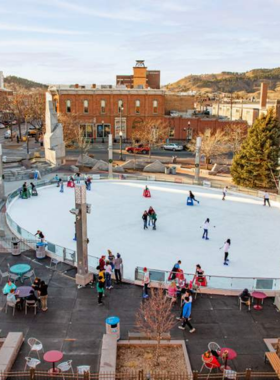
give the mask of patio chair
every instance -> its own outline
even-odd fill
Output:
[[[209,352],[210,351],[214,351],[218,353],[220,352],[221,348],[216,342],[210,342],[208,345]]]
[[[57,270],[57,266],[62,262],[60,261],[59,260],[55,258],[51,258],[50,264],[50,268],[54,270]]]
[[[27,309],[30,308],[34,308],[34,315],[36,315],[37,311],[37,306],[38,308],[37,302],[32,300],[33,301],[26,300],[25,303],[25,315],[27,315]]]
[[[250,312],[250,306],[251,302],[249,302],[249,305],[248,305],[247,304],[248,301],[244,301],[240,298],[242,297],[238,297],[238,301],[240,309],[241,311],[242,309],[242,304],[246,304],[244,305],[248,306],[248,312],[249,310]],[[248,300],[250,301],[250,299]]]
[[[35,338],[29,338],[28,340],[28,344],[30,347],[29,356],[32,351],[36,351],[37,353],[38,358],[40,359],[39,351],[42,351],[44,353],[43,345],[40,341]]]
[[[32,280],[33,276],[34,278],[36,277],[35,272],[33,269],[29,271],[30,272],[25,273],[23,279],[24,277],[24,281],[26,279],[30,279],[31,284],[32,286]]]
[[[18,281],[20,278],[20,276],[9,272],[9,279],[10,279],[14,282]]]
[[[12,303],[13,302],[6,301],[5,312],[7,315],[8,307],[11,307],[13,310],[13,317],[15,314],[16,304]]]
[[[7,272],[2,272],[0,269],[0,273],[1,279],[0,284],[2,284],[3,278],[9,278],[9,273]]]
[[[68,371],[71,370],[71,371],[74,376],[74,373],[72,365],[72,360],[68,360],[68,361],[60,363],[58,366],[57,364],[57,368],[61,371],[63,379],[64,379],[64,377],[63,373]]]
[[[90,366],[86,365],[81,365],[83,366],[77,366],[77,373],[81,375],[82,375],[87,372],[90,372]]]
[[[24,368],[24,372],[25,371],[27,367],[34,369],[41,363],[41,361],[37,359],[29,357],[25,357],[26,363]]]
[[[214,362],[213,363],[214,358],[213,356],[209,358],[205,358],[203,355],[202,358],[203,364],[201,368],[200,373],[202,372],[204,368],[208,369],[209,371],[207,378],[208,379],[213,369],[218,369],[220,367],[220,363],[219,365]],[[216,361],[217,363],[217,360]]]

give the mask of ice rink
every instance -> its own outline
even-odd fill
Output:
[[[109,248],[114,254],[121,253],[124,263],[124,273],[126,278],[133,279],[135,268],[145,266],[156,269],[170,270],[175,262],[181,258],[183,271],[193,273],[196,264],[200,264],[208,275],[275,277],[280,277],[280,246],[278,234],[280,230],[280,212],[274,203],[271,208],[262,206],[262,199],[229,193],[223,202],[221,190],[208,189],[200,187],[166,183],[130,181],[93,181],[92,190],[87,192],[87,203],[92,203],[92,211],[88,218],[89,255],[101,257]],[[74,190],[65,186],[65,192],[61,194],[56,186],[50,186],[38,190],[39,196],[25,200],[19,199],[12,203],[8,211],[13,220],[28,231],[36,233],[38,229],[43,231],[47,241],[72,249],[76,249],[74,238],[74,216],[68,211],[75,206]],[[150,227],[148,231],[143,229],[142,216],[144,210],[150,206],[154,207],[158,218],[156,232]],[[228,267],[223,265],[223,250],[219,249],[228,237],[233,241],[229,252],[230,263]],[[186,199],[191,189],[201,204],[191,207],[186,205]],[[206,218],[210,218],[209,241],[202,239],[202,226]],[[151,191],[152,198],[148,199],[141,196],[146,183]]]

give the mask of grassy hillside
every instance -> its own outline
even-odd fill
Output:
[[[217,74],[191,75],[185,77],[174,83],[166,85],[166,88],[173,91],[192,91],[207,92],[211,93],[216,92],[243,92],[247,94],[255,94],[259,91],[261,82],[263,81],[268,82],[271,98],[277,97],[280,98],[280,66],[279,68],[269,69],[255,69],[244,73],[224,72]]]
[[[15,90],[13,91],[23,90],[42,89],[47,89],[48,86],[44,84],[39,83],[23,78],[22,78],[15,76],[8,76],[6,77],[5,78],[5,87],[8,89]]]

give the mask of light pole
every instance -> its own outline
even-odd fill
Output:
[[[104,143],[105,142],[104,137],[104,122],[102,119],[102,143]]]
[[[125,108],[121,105],[119,108],[120,120],[120,132],[122,132],[122,112],[124,109]]]
[[[120,160],[123,161],[122,150],[122,139],[123,135],[122,131],[119,132],[120,142]]]
[[[2,159],[3,161],[2,150],[2,144],[0,144],[0,199],[5,199],[4,188],[4,182],[3,167],[3,163]]]
[[[197,137],[196,142],[195,162],[195,183],[198,183],[199,179],[200,169],[200,161],[201,143],[201,137]]]

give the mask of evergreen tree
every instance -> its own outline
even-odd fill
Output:
[[[280,125],[274,111],[270,109],[266,116],[259,117],[249,129],[248,134],[242,145],[240,151],[234,156],[231,173],[235,184],[252,188],[276,188],[274,177],[278,177],[278,172],[277,170],[278,164],[280,136]]]

